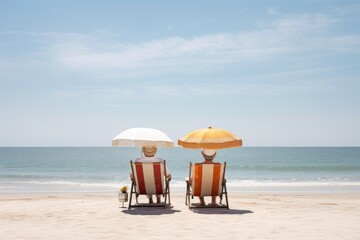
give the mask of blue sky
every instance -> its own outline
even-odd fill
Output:
[[[112,138],[125,129],[133,127],[149,127],[161,129],[175,141],[189,131],[210,126],[227,129],[242,138],[245,146],[360,146],[360,3],[356,1],[327,1],[323,0],[299,1],[110,1],[36,1],[0,1],[0,146],[110,146]]]

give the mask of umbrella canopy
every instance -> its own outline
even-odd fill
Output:
[[[178,145],[179,145],[185,148],[195,148],[216,149],[221,149],[226,148],[237,147],[242,146],[242,140],[233,134],[228,131],[221,129],[210,127],[206,129],[199,129],[191,132],[186,135],[178,140]]]
[[[163,132],[159,130],[150,128],[132,128],[126,130],[122,132],[112,140],[112,146],[117,146],[140,147],[150,147],[154,146],[158,148],[172,148],[174,145],[173,141]]]

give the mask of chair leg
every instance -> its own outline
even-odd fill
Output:
[[[188,205],[187,199],[188,197],[188,182],[186,183],[186,187],[185,200],[185,205]]]
[[[225,196],[227,209],[229,209],[228,197],[227,193],[226,182],[224,186],[225,190]]]
[[[190,209],[191,205],[191,200],[189,200],[193,197],[190,197],[191,193],[189,191],[188,198],[188,206]]]
[[[191,196],[190,189],[190,185],[188,181],[186,181],[186,188],[185,201],[185,205],[187,205],[190,209],[190,194]]]
[[[220,197],[220,202],[218,203],[222,204],[222,202],[224,191],[224,185],[223,183],[221,189],[222,187],[221,192],[221,193],[219,197]]]
[[[194,198],[191,196],[190,184],[189,183],[187,190],[187,200],[189,210],[191,207],[191,200],[189,200]]]
[[[169,182],[167,182],[168,188],[167,186],[168,192],[168,199],[169,205],[171,205],[170,196],[170,189]]]
[[[134,182],[132,181],[131,189],[130,192],[130,196],[128,209],[132,208],[131,207],[132,199],[133,192]]]
[[[166,208],[166,205],[168,201],[170,206],[171,205],[170,200],[170,192],[169,183],[167,180],[165,183],[165,190],[163,194],[164,200],[164,208]]]

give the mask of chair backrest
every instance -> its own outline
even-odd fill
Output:
[[[193,164],[190,164],[191,171],[189,176],[192,177],[192,196],[220,196],[222,189],[222,183],[224,182],[226,163],[221,164],[219,163],[206,164],[202,163],[197,163]]]
[[[141,195],[151,195],[153,194],[160,195],[164,193],[164,183],[165,177],[166,162],[131,162],[131,166],[134,178],[136,185],[136,192]]]

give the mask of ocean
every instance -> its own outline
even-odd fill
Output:
[[[215,161],[227,163],[226,177],[229,192],[245,193],[292,192],[326,193],[333,192],[339,193],[346,192],[360,192],[360,147],[244,147],[219,150]],[[142,155],[139,148],[114,147],[0,147],[0,194],[35,193],[65,193],[88,192],[116,192],[123,185],[130,186],[129,174],[130,170],[129,161]],[[185,149],[177,147],[172,149],[159,149],[157,155],[165,159],[173,177],[170,186],[173,192],[185,192],[185,179],[188,175],[189,167],[189,162],[201,162],[202,158],[199,149]]]

